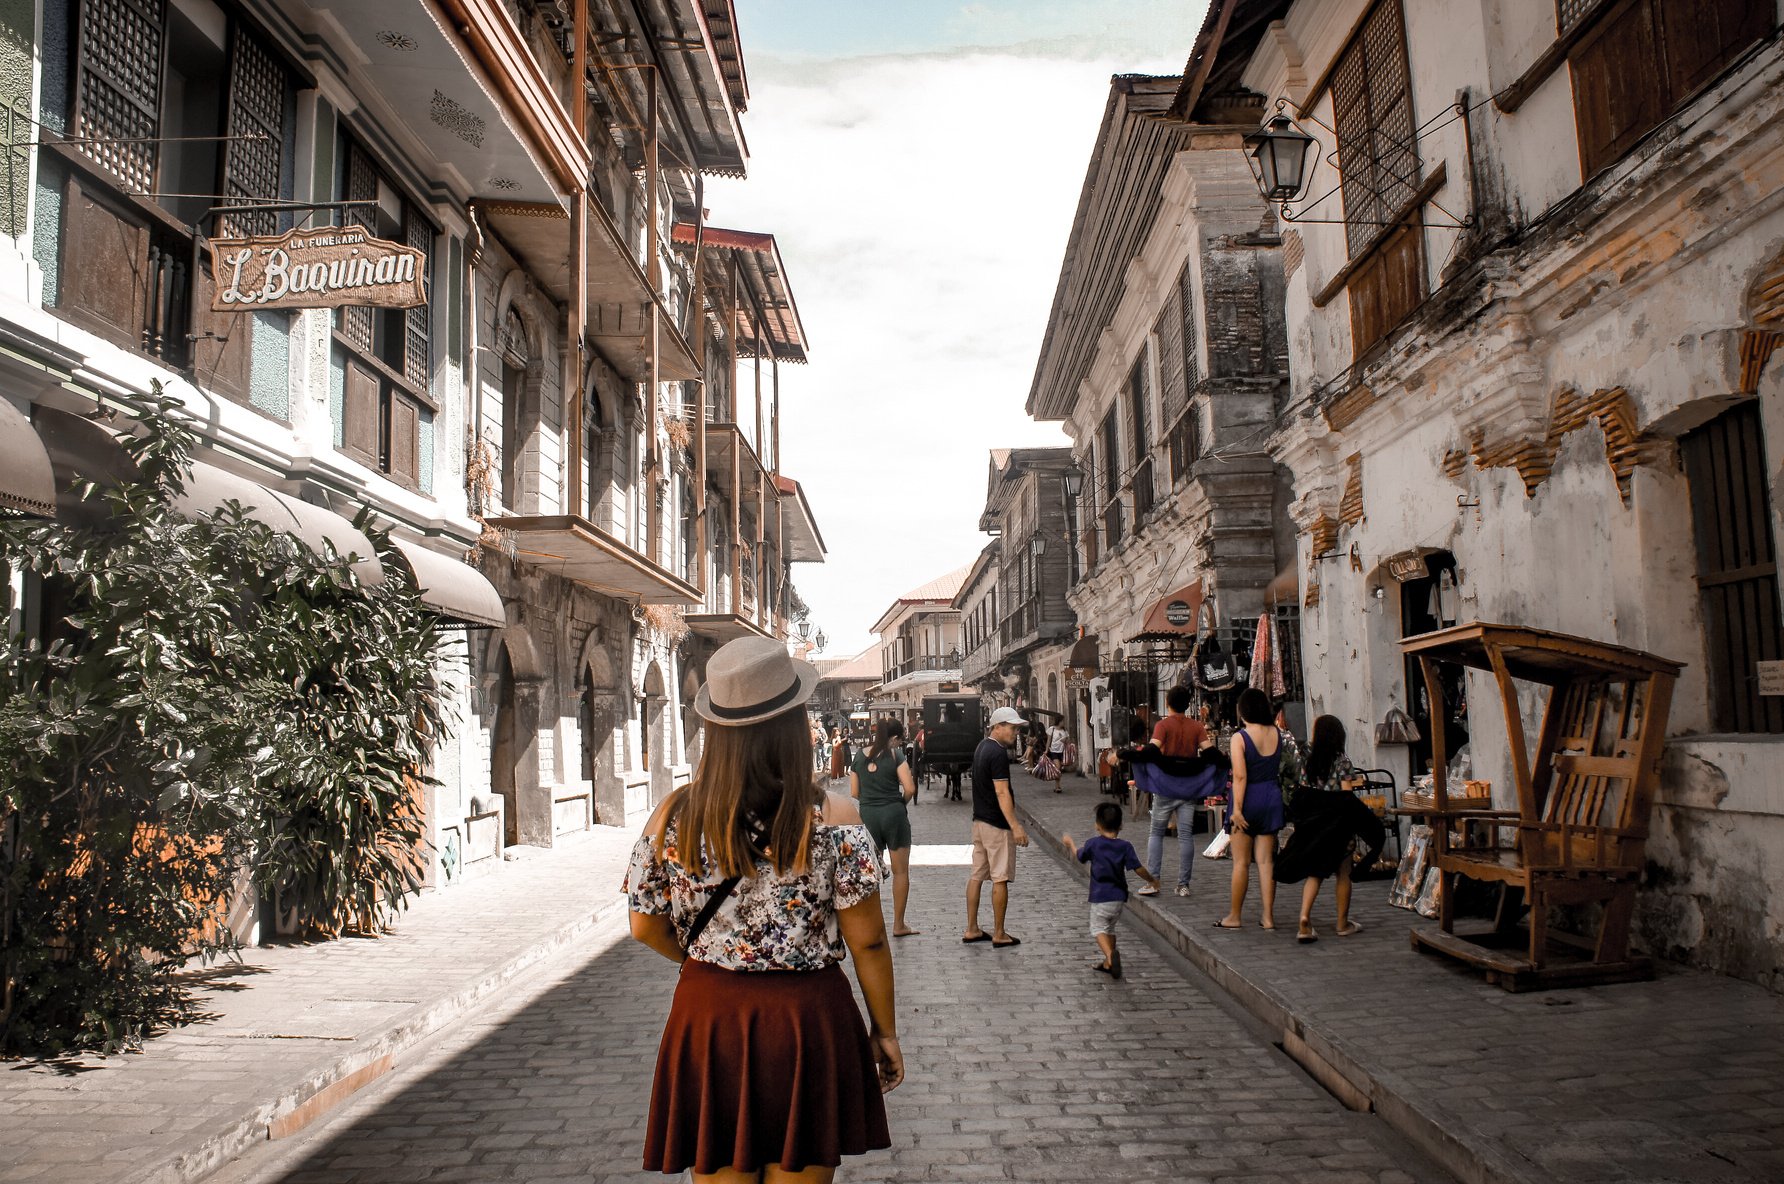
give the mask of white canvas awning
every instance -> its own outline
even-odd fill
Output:
[[[330,548],[350,561],[363,583],[370,585],[382,584],[385,575],[369,538],[335,512],[269,489],[253,481],[204,462],[197,462],[181,496],[175,500],[175,508],[190,514],[214,512],[230,500],[240,503],[249,518],[294,535],[319,554]]]
[[[7,399],[0,397],[0,506],[43,517],[53,517],[56,503],[54,472],[45,445],[24,414]]]
[[[499,593],[481,572],[459,559],[401,539],[391,539],[417,584],[423,604],[450,622],[471,627],[502,628],[507,624],[505,609]]]

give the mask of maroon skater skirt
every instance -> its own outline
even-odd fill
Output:
[[[643,1156],[645,1171],[713,1173],[726,1168],[752,1172],[773,1164],[794,1172],[811,1166],[838,1166],[841,1158],[891,1146],[887,1118],[867,1031],[841,966],[834,964],[820,971],[732,971],[691,959],[684,962],[659,1049]]]

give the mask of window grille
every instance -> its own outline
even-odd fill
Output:
[[[224,193],[228,201],[251,205],[276,199],[280,191],[286,87],[285,75],[269,52],[238,24],[234,33],[227,136],[224,147]],[[220,215],[219,233],[225,236],[270,235],[278,230],[278,215],[270,211]]]
[[[1362,254],[1383,232],[1383,224],[1402,212],[1418,187],[1419,175],[1401,0],[1381,0],[1340,58],[1333,73],[1332,88],[1348,247],[1352,257]]]

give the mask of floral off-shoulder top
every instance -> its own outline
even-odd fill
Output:
[[[815,822],[807,871],[779,876],[768,862],[757,862],[755,874],[741,880],[700,936],[687,956],[726,969],[745,971],[818,970],[843,960],[845,953],[836,913],[876,895],[881,871],[871,838],[863,824],[833,825]],[[672,821],[666,829],[660,855],[650,831],[636,842],[622,889],[633,911],[643,914],[671,914],[678,941],[685,944],[687,934],[710,894],[725,878],[703,858],[698,871],[682,865],[676,826]]]

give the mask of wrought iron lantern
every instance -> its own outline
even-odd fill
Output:
[[[1076,502],[1082,493],[1085,476],[1083,469],[1075,462],[1062,472],[1063,489],[1068,502]]]
[[[1268,201],[1293,201],[1303,192],[1309,179],[1308,155],[1316,140],[1301,130],[1286,114],[1277,114],[1256,131],[1244,137],[1248,160],[1263,197]]]

